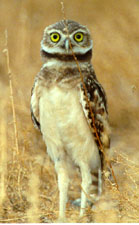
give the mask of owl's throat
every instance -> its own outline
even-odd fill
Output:
[[[74,61],[72,62],[76,61],[75,60],[73,55],[71,54],[67,54],[53,53],[49,53],[42,49],[41,50],[41,55],[44,62],[48,61],[47,62],[49,61],[47,60],[55,59],[59,61],[67,62],[71,61],[70,62]],[[84,54],[75,54],[76,57],[79,62],[89,62],[89,63],[91,62],[92,54],[92,49],[90,50]]]

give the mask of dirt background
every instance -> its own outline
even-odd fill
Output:
[[[58,193],[57,182],[53,164],[49,159],[46,153],[45,147],[40,134],[33,126],[30,116],[30,94],[34,79],[42,64],[40,56],[40,43],[44,28],[49,25],[63,19],[60,1],[56,0],[0,0],[0,102],[1,106],[0,115],[0,204],[0,222],[5,222],[9,223],[14,222],[55,222],[58,215]],[[80,191],[79,178],[75,176],[74,181],[69,190],[69,201],[67,205],[67,216],[70,222],[139,222],[139,195],[138,191],[139,177],[139,169],[138,165],[139,157],[139,62],[139,0],[72,0],[70,1],[64,1],[66,17],[87,26],[90,30],[92,35],[94,44],[92,61],[99,81],[101,82],[107,93],[110,122],[112,133],[111,137],[112,143],[110,154],[117,180],[119,185],[120,193],[110,184],[108,185],[107,192],[96,205],[96,207],[93,211],[88,205],[84,218],[79,218],[79,208],[72,205],[70,201],[80,196]],[[8,42],[9,58],[10,68],[12,77],[11,82],[7,71],[6,42]],[[8,34],[8,39],[5,38],[5,29]],[[12,98],[10,92],[13,91]],[[13,117],[15,109],[15,118]]]

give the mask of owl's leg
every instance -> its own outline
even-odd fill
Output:
[[[98,183],[97,190],[97,194],[94,198],[94,200],[95,202],[99,200],[102,193],[102,172],[101,168],[102,167],[98,168]],[[93,203],[92,209],[94,210],[95,206]]]
[[[59,159],[59,161],[58,159],[56,163],[55,161],[55,168],[58,176],[58,180],[59,196],[59,221],[63,221],[65,217],[65,213],[67,200],[68,188],[69,182],[69,178],[67,169],[65,165],[65,162],[64,161]]]
[[[100,167],[98,170],[98,196],[99,198],[102,193],[102,171]]]
[[[92,178],[90,170],[88,166],[89,165],[83,164],[80,165],[82,180],[82,184],[81,199],[81,203],[80,216],[83,216],[86,206],[87,201],[87,197],[89,193],[90,186],[92,183]]]

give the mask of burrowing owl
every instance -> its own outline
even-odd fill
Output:
[[[47,147],[48,154],[54,163],[58,178],[59,196],[59,218],[64,218],[67,199],[67,195],[69,182],[69,164],[73,163],[76,166],[80,168],[82,180],[81,203],[80,216],[82,216],[84,212],[91,183],[96,179],[92,174],[93,171],[98,171],[99,176],[98,189],[98,194],[101,195],[101,187],[102,155],[100,151],[98,142],[93,128],[93,124],[90,110],[86,99],[84,87],[81,81],[81,75],[78,66],[80,67],[87,93],[94,116],[95,120],[95,124],[99,137],[104,148],[109,148],[109,129],[106,96],[104,90],[97,79],[91,62],[93,45],[89,31],[86,27],[76,22],[69,20],[63,20],[47,27],[44,31],[43,39],[41,42],[41,53],[44,63],[36,78],[32,91],[31,104],[31,111],[34,124],[41,132]],[[78,61],[79,66],[73,56],[73,51]]]

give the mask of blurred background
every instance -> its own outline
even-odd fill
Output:
[[[5,221],[20,222],[26,222],[25,212],[31,213],[28,206],[32,205],[32,211],[37,210],[34,205],[41,204],[41,212],[39,215],[43,212],[45,216],[35,218],[30,214],[29,218],[33,218],[32,221],[35,222],[41,217],[41,221],[45,221],[46,215],[53,221],[57,216],[58,207],[57,196],[58,196],[56,180],[53,165],[45,153],[45,146],[42,140],[40,133],[34,129],[30,116],[30,99],[31,89],[36,75],[39,71],[42,64],[40,56],[40,42],[42,38],[44,28],[49,25],[63,19],[60,0],[0,0],[0,100],[1,108],[0,113],[1,123],[0,128],[1,152],[1,187],[3,187],[3,208],[0,217],[1,222]],[[86,26],[90,29],[93,40],[93,57],[92,62],[98,78],[106,91],[108,102],[109,115],[112,132],[112,141],[111,156],[113,160],[117,160],[117,155],[121,154],[118,159],[121,163],[114,164],[115,170],[120,187],[124,189],[127,184],[131,183],[130,195],[136,186],[138,178],[133,176],[137,168],[139,157],[139,153],[138,149],[139,143],[139,59],[139,0],[72,0],[69,1],[63,0],[65,10],[66,18],[74,20]],[[7,69],[6,57],[3,51],[6,47],[5,29],[8,33],[8,39],[9,61],[12,74],[12,84],[14,103],[14,107],[16,115],[16,123],[13,123],[13,107],[11,103],[9,80]],[[41,202],[39,193],[34,203],[32,199],[28,200],[28,193],[32,192],[29,181],[34,182],[36,193],[44,192]],[[135,211],[135,216],[129,217],[127,211],[119,222],[139,222]],[[117,217],[109,221],[104,217],[102,221],[96,216],[95,221],[97,222],[117,222]],[[76,213],[78,214],[78,209],[73,209],[70,204],[67,212],[69,216]],[[18,158],[16,157],[17,147],[15,143],[17,137],[19,151]],[[134,166],[128,167],[125,172],[125,162],[127,167],[130,163],[129,158]],[[14,124],[16,125],[18,135],[15,139]],[[37,174],[39,178],[34,178],[32,174]],[[87,214],[85,222],[89,222],[89,218]],[[132,178],[129,182],[129,171]],[[79,187],[77,187],[77,196],[79,191]],[[71,198],[75,195],[72,191]],[[45,196],[49,196],[49,201]],[[124,172],[126,177],[123,178]],[[16,190],[20,190],[20,194]],[[55,200],[51,200],[55,197]]]

